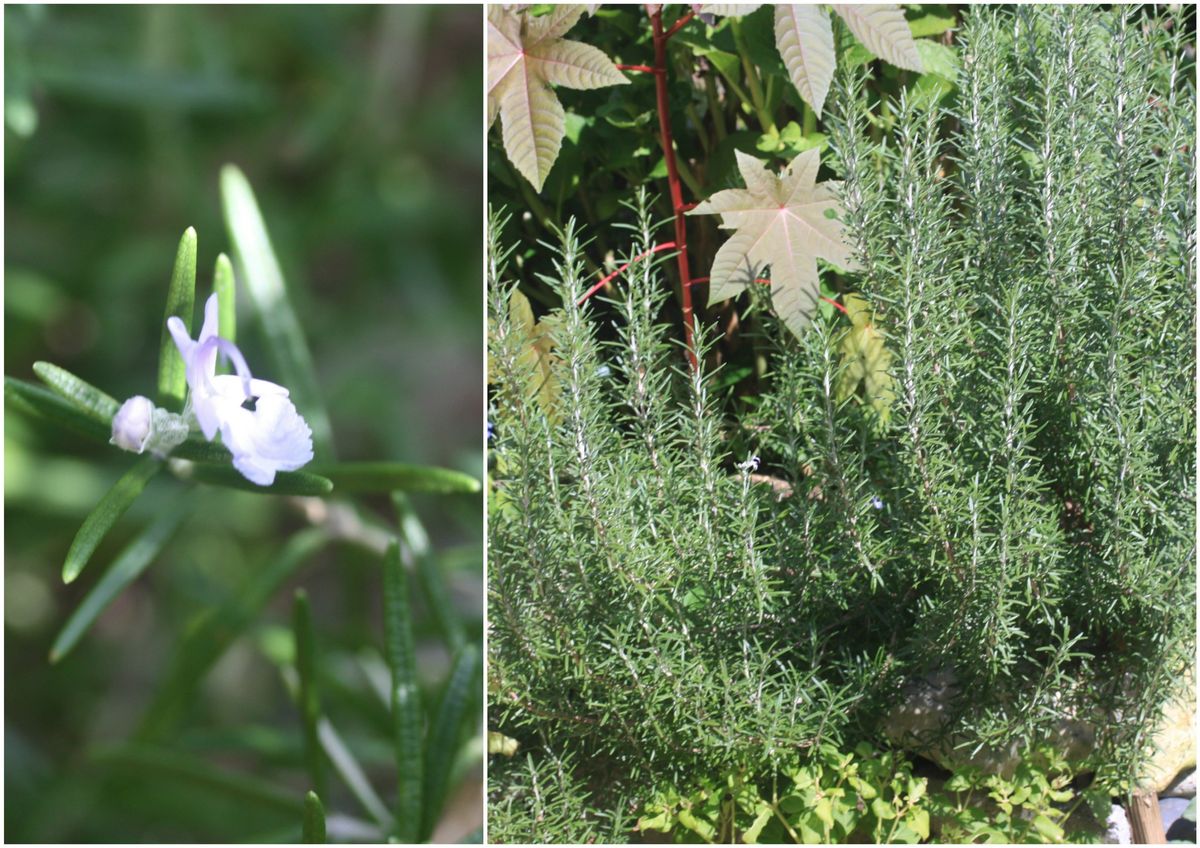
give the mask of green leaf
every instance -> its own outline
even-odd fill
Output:
[[[77,533],[67,554],[62,573],[64,583],[69,583],[76,579],[106,534],[142,492],[149,481],[162,467],[161,461],[152,457],[146,457],[141,459],[116,482],[87,517]]]
[[[268,233],[252,189],[243,173],[235,166],[226,164],[221,173],[221,191],[226,223],[243,282],[255,306],[267,338],[273,362],[280,372],[281,382],[289,388],[292,399],[311,427],[317,455],[332,456],[332,432],[328,416],[318,388],[312,357],[299,322],[288,297],[282,272],[270,242]]]
[[[390,702],[393,736],[393,744],[398,776],[395,833],[400,842],[409,843],[416,841],[422,819],[423,783],[422,712],[417,675],[412,625],[412,613],[408,595],[407,574],[401,561],[399,545],[394,539],[388,547],[383,563],[383,580],[385,655],[391,676]],[[450,757],[447,749],[435,748],[435,756]]]
[[[66,401],[57,395],[38,386],[6,376],[5,381],[5,398],[12,406],[43,420],[49,421],[98,441],[107,442],[111,437],[111,423],[103,424],[90,414],[86,414],[73,404]]]
[[[177,315],[182,321],[190,334],[192,328],[195,296],[197,237],[195,230],[189,227],[184,233],[180,241],[170,283],[161,335],[158,375],[158,404],[176,412],[182,410],[187,390],[185,364],[166,326],[167,319]]]
[[[427,841],[440,817],[447,791],[449,775],[460,734],[465,725],[476,721],[478,717],[471,708],[479,696],[477,679],[479,662],[478,649],[473,645],[466,645],[457,654],[449,679],[443,692],[427,737],[425,765],[424,794],[425,801],[420,840]]]
[[[747,844],[756,844],[763,830],[772,818],[773,812],[769,805],[760,802],[757,814],[750,826],[743,832],[742,837],[743,842]]]
[[[114,398],[62,368],[47,362],[40,361],[33,364],[33,372],[55,392],[94,419],[111,426],[111,421],[121,406]]]
[[[908,21],[909,28],[914,39],[918,39],[929,36],[939,35],[955,26],[957,20],[952,14],[948,16],[941,16],[935,13],[930,13]]]
[[[326,794],[324,765],[317,728],[320,717],[320,708],[316,662],[316,642],[309,601],[305,591],[297,588],[293,606],[293,627],[295,643],[295,661],[298,678],[298,702],[301,714],[306,764],[313,787],[321,794]]]
[[[226,254],[220,253],[217,258],[214,273],[213,291],[218,295],[218,335],[232,342],[236,342],[236,286],[233,266]]]
[[[324,750],[336,772],[367,813],[387,831],[393,827],[393,819],[386,806],[375,791],[358,761],[327,718],[322,718],[318,726],[318,730]]]
[[[278,472],[273,483],[268,486],[261,486],[248,480],[231,466],[218,466],[203,464],[195,464],[188,466],[174,465],[173,469],[181,479],[188,479],[211,485],[251,492],[258,494],[313,496],[327,496],[333,491],[333,483],[327,478],[303,471],[291,472]]]
[[[316,792],[310,791],[305,795],[302,831],[302,842],[306,844],[322,844],[326,842],[326,830],[324,809]]]
[[[906,819],[906,823],[917,835],[922,840],[928,839],[930,834],[930,814],[928,809],[920,808],[913,811]]]
[[[1065,833],[1061,827],[1043,814],[1035,816],[1032,823],[1035,830],[1053,842],[1062,842],[1065,837]]]
[[[178,498],[161,509],[155,520],[142,530],[118,556],[106,573],[75,610],[55,640],[50,653],[50,662],[57,662],[69,653],[99,615],[125,587],[137,579],[157,556],[191,509],[193,503],[187,498]]]
[[[311,528],[294,534],[278,553],[262,567],[251,570],[246,580],[220,606],[208,608],[194,618],[179,640],[162,681],[141,723],[137,736],[143,740],[162,737],[171,731],[195,698],[196,692],[208,671],[250,624],[256,620],[267,603],[287,580],[300,570],[331,538],[323,529]]]
[[[408,491],[444,494],[473,493],[481,491],[481,483],[472,476],[449,469],[392,462],[355,462],[320,465],[314,466],[312,470],[332,480],[339,492],[354,493],[385,493],[395,491]]]
[[[442,571],[432,551],[427,534],[407,497],[402,492],[394,492],[392,498],[397,514],[401,539],[415,560],[419,584],[437,626],[452,651],[457,651],[466,641],[462,626],[451,600]]]
[[[181,750],[141,745],[124,745],[120,747],[96,753],[93,758],[97,765],[123,771],[143,780],[165,780],[188,784],[196,788],[223,795],[245,804],[277,810],[292,816],[301,814],[304,804],[293,792],[281,789],[273,784],[239,773],[216,767]]]
[[[59,395],[32,384],[5,377],[5,398],[12,406],[40,419],[57,424],[98,442],[109,443],[111,438],[111,420],[101,421],[95,414],[83,412],[75,403],[66,401]],[[220,444],[207,442],[198,437],[191,437],[172,451],[172,457],[210,464],[230,465],[231,456],[227,449]]]

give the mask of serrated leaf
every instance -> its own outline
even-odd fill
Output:
[[[902,9],[894,4],[835,5],[833,8],[846,23],[851,31],[871,52],[895,66],[922,73],[924,68],[909,26]]]
[[[329,479],[339,492],[352,493],[385,493],[401,491],[447,494],[473,493],[481,491],[481,483],[470,475],[450,469],[391,462],[353,462],[313,466],[309,471]]]
[[[875,317],[869,303],[860,294],[848,293],[842,298],[853,327],[843,333],[837,344],[842,357],[836,384],[836,399],[841,402],[858,395],[873,409],[881,424],[886,424],[890,416],[890,409],[896,398],[891,370],[893,355],[875,322]]]
[[[740,293],[766,265],[771,267],[772,303],[779,318],[798,336],[808,324],[818,301],[819,281],[816,260],[819,256],[850,270],[856,267],[842,233],[839,203],[834,192],[836,182],[816,183],[820,151],[813,149],[798,154],[780,176],[770,172],[755,158],[736,150],[737,162],[748,188],[720,191],[687,214],[721,214],[721,227],[737,230],[716,254],[710,274],[709,305]]]
[[[554,322],[547,318],[535,322],[531,305],[525,295],[514,287],[509,299],[509,313],[512,330],[522,339],[522,348],[516,362],[525,372],[525,396],[534,401],[552,424],[558,422],[561,387],[556,372],[556,364],[559,358],[555,352]]]
[[[775,31],[777,47],[792,81],[801,97],[820,115],[834,74],[836,57],[833,35],[828,14],[818,5],[780,5],[775,8]]]
[[[62,573],[64,583],[69,583],[76,579],[104,537],[141,493],[149,481],[162,467],[162,462],[156,458],[146,457],[140,460],[116,482],[87,517],[74,539],[66,557]]]
[[[762,4],[704,4],[700,10],[700,14],[709,14],[723,16],[743,16],[748,15],[760,8]]]
[[[158,369],[158,404],[178,413],[183,407],[187,386],[184,362],[166,326],[167,319],[173,316],[180,317],[190,335],[193,319],[195,294],[197,239],[195,230],[189,227],[181,237],[170,282],[161,335]]]
[[[112,419],[120,408],[120,404],[112,397],[66,370],[47,362],[40,361],[33,364],[33,372],[56,393],[97,421],[110,425]]]
[[[554,85],[583,90],[629,83],[625,77],[602,51],[592,46],[562,38],[584,11],[584,6],[554,6],[550,14],[531,18],[526,12],[493,5],[488,7],[488,98],[489,124],[498,115],[501,121],[504,149],[514,166],[539,192],[558,155],[565,131],[564,110],[550,86]]]
[[[416,842],[422,823],[424,786],[423,779],[425,751],[422,738],[423,717],[417,675],[407,572],[402,564],[398,542],[392,540],[383,558],[384,652],[390,673],[390,705],[393,749],[398,775],[395,835],[403,843]],[[447,757],[447,752],[441,749],[430,749],[432,757]]]
[[[182,522],[191,506],[190,500],[180,499],[162,508],[153,522],[136,535],[115,559],[100,581],[86,595],[57,636],[50,651],[50,663],[58,662],[70,652],[98,617],[121,592],[142,574],[158,555]]]

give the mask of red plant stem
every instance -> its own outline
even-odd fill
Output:
[[[650,249],[635,257],[613,272],[604,277],[580,297],[576,304],[581,305],[598,291],[636,262],[646,258],[660,251],[676,248],[675,242],[666,242]]]
[[[656,69],[652,67],[644,65],[628,64],[616,64],[616,67],[621,70],[628,71],[633,71],[649,73],[657,73]]]
[[[681,287],[681,302],[687,351],[691,368],[695,371],[699,366],[694,347],[693,309],[690,287],[687,282],[691,279],[687,255],[687,238],[681,180],[679,175],[674,151],[669,116],[669,105],[667,87],[667,66],[666,51],[668,34],[664,33],[660,9],[651,15],[653,34],[656,100],[661,140],[668,176],[672,205],[675,215],[675,244],[678,249],[677,261]],[[678,22],[670,34],[678,30]]]
[[[848,316],[848,309],[842,304],[821,294],[820,298],[833,306]],[[710,278],[706,276],[691,279],[688,283],[688,287],[697,284],[708,282]],[[766,278],[756,278],[754,282],[765,285],[770,285],[771,280]]]
[[[665,33],[664,38],[668,40],[674,35],[694,17],[696,13],[689,11],[675,22],[669,30]]]

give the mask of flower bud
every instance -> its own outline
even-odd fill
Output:
[[[126,400],[112,420],[112,436],[110,443],[130,452],[142,454],[152,433],[152,419],[154,408],[150,400],[143,396],[135,396]]]

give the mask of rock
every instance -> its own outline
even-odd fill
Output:
[[[1196,842],[1196,823],[1194,817],[1189,819],[1185,814],[1190,802],[1184,798],[1172,797],[1160,799],[1160,807],[1164,831],[1170,841],[1182,840]]]
[[[1114,804],[1108,819],[1106,831],[1104,837],[1104,844],[1132,844],[1132,829],[1125,811],[1121,806]]]
[[[1164,797],[1173,797],[1192,798],[1196,796],[1196,768],[1190,768],[1180,773],[1173,782],[1159,794]]]
[[[901,748],[928,758],[952,773],[966,764],[1010,778],[1025,753],[1024,749],[1015,744],[1001,748],[984,749],[972,754],[969,748],[955,748],[963,739],[946,735],[943,730],[949,719],[950,705],[959,692],[954,670],[945,669],[916,678],[905,688],[903,701],[890,712],[884,723],[884,731],[891,742]],[[1194,771],[1196,764],[1196,691],[1194,670],[1189,669],[1176,696],[1166,706],[1162,720],[1153,738],[1156,749],[1145,771],[1141,786],[1161,794],[1177,784],[1181,772]],[[1065,717],[1054,725],[1049,743],[1071,761],[1082,760],[1092,753],[1095,745],[1094,723],[1079,717]],[[1184,791],[1176,790],[1174,794],[1195,796],[1194,773],[1189,783],[1183,783]]]
[[[1194,669],[1189,669],[1178,696],[1169,702],[1154,738],[1155,752],[1145,772],[1142,785],[1161,794],[1174,784],[1180,772],[1196,768],[1196,713],[1197,705]],[[1192,795],[1196,794],[1193,780]]]
[[[890,741],[902,748],[927,757],[948,771],[953,772],[965,765],[973,765],[988,773],[1011,777],[1025,752],[1024,747],[1014,743],[1003,748],[984,748],[972,754],[968,748],[955,748],[962,738],[944,735],[943,728],[949,718],[949,706],[959,691],[954,671],[942,670],[914,680],[906,688],[904,701],[892,710],[885,722],[884,731]],[[1049,743],[1064,753],[1069,760],[1082,759],[1092,752],[1095,742],[1094,732],[1088,723],[1075,719],[1062,719],[1055,724]]]

